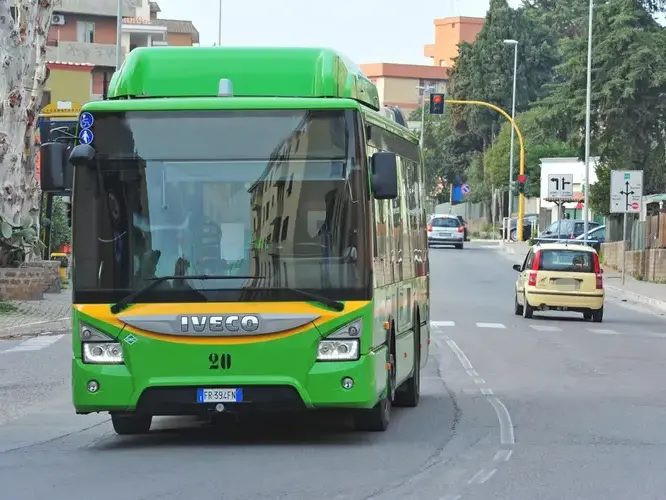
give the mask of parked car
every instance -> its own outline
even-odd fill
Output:
[[[580,219],[561,219],[550,224],[536,239],[537,241],[552,240],[573,240],[584,233],[584,220]],[[601,226],[597,222],[588,221],[588,231]]]
[[[457,216],[457,217],[460,222],[463,226],[464,230],[463,235],[464,233],[464,241],[469,241],[468,232],[467,223],[463,217],[464,216],[458,215]]]
[[[593,247],[598,253],[600,250],[601,244],[605,242],[605,224],[594,228],[588,231],[587,236],[587,244]],[[574,239],[574,243],[579,244],[584,244],[585,238],[585,234],[582,234]]]
[[[538,214],[524,214],[523,221],[523,236],[524,240],[530,239],[532,231],[532,227],[538,223]],[[509,238],[513,241],[517,241],[517,223],[518,219],[516,217],[510,219],[509,227],[510,229],[509,234]],[[500,228],[500,236],[503,238],[505,234],[505,229],[506,219],[504,219]]]

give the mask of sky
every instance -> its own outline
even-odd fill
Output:
[[[319,46],[337,49],[358,63],[387,62],[414,64],[431,64],[431,60],[423,57],[423,46],[434,42],[434,19],[455,16],[485,17],[490,0],[247,0],[243,1],[215,0],[156,0],[162,11],[159,18],[191,20],[199,31],[202,45],[212,45],[218,41],[219,4],[222,4],[222,45],[297,46]],[[518,6],[521,0],[509,0],[509,5]]]

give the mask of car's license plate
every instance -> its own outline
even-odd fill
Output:
[[[229,389],[201,388],[197,390],[197,403],[216,403],[239,402],[243,401],[243,389]]]
[[[564,290],[580,290],[580,281],[575,279],[563,278],[558,279],[554,279],[552,283],[556,288]]]

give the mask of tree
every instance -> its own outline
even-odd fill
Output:
[[[0,173],[2,180],[2,193],[0,203],[0,266],[19,265],[27,258],[31,258],[38,245],[39,211],[40,190],[36,177],[35,155],[36,149],[34,134],[44,86],[48,76],[45,64],[46,42],[54,7],[53,0],[0,0],[0,61],[2,69],[0,73]]]
[[[502,42],[506,39],[518,40],[519,63],[516,76],[517,88],[516,108],[518,112],[529,109],[530,104],[544,95],[543,85],[552,80],[554,67],[559,61],[556,39],[553,35],[523,9],[512,9],[505,0],[491,0],[485,23],[473,44],[463,43],[459,45],[459,53],[450,77],[450,93],[454,99],[487,101],[509,111],[512,103],[513,51]],[[476,136],[474,143],[476,151],[483,151],[489,146],[506,119],[494,111],[483,107],[461,106],[453,111],[456,130],[462,134],[472,134]]]
[[[597,166],[598,186],[591,188],[591,205],[598,213],[607,214],[609,210],[609,196],[608,181],[611,169],[631,170],[645,170],[645,193],[663,192],[666,188],[666,181],[663,171],[666,147],[666,103],[662,100],[666,90],[666,55],[655,47],[663,47],[666,42],[666,32],[652,17],[649,12],[634,0],[609,0],[597,8],[594,24],[595,47],[593,60],[592,91],[592,151],[602,159]],[[543,103],[547,110],[546,117],[560,135],[572,134],[577,143],[580,158],[584,153],[584,142],[587,34],[574,37],[562,44],[564,62],[556,69],[560,80],[551,87],[551,93]]]
[[[524,137],[525,149],[525,171],[526,177],[525,196],[530,197],[540,197],[540,158],[577,156],[577,150],[575,145],[562,141],[548,133],[543,124],[543,109],[536,107],[515,117],[519,128]],[[510,143],[511,123],[506,123],[495,142],[484,154],[484,164],[488,179],[497,188],[508,189],[508,180],[510,152]],[[514,156],[515,166],[514,171],[516,179],[519,172],[519,144],[517,138],[515,139]]]
[[[51,219],[43,221],[45,226],[48,224],[47,230],[50,230],[50,246],[52,251],[56,251],[64,245],[71,244],[71,228],[67,212],[67,205],[61,196],[54,196],[53,201]],[[44,212],[46,209],[47,199],[43,199],[42,203]]]

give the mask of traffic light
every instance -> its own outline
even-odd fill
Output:
[[[524,175],[519,175],[518,178],[518,190],[520,194],[524,194],[525,188],[526,176]]]
[[[437,115],[444,115],[445,99],[445,94],[440,93],[430,94],[430,114]]]

